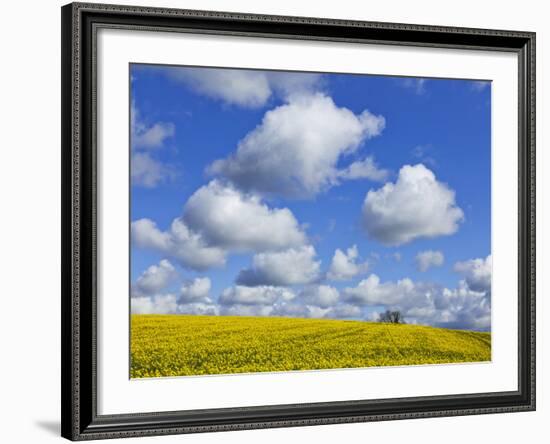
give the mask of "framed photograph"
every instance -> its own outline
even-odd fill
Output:
[[[526,32],[74,3],[62,7],[62,436],[79,440],[535,410],[535,34]]]

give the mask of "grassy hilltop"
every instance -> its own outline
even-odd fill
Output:
[[[261,317],[177,315],[131,315],[131,378],[256,372],[265,372],[400,365],[491,361],[491,333],[485,333],[409,325],[334,320]]]

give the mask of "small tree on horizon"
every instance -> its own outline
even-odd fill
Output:
[[[398,324],[403,324],[405,323],[402,315],[400,311],[396,311],[386,310],[385,312],[380,314],[379,322],[391,323]]]

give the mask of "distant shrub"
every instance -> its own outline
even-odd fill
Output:
[[[404,324],[405,322],[403,317],[400,311],[394,311],[386,310],[385,312],[380,314],[379,322],[391,323],[398,324]]]

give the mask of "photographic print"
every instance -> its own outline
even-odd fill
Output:
[[[491,81],[405,77],[360,74],[269,71],[247,69],[130,64],[130,308],[130,378],[139,378],[463,363],[491,361]]]

